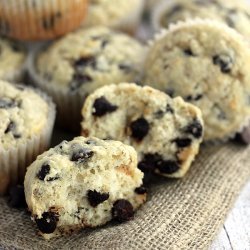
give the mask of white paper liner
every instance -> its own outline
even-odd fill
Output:
[[[56,113],[55,106],[51,99],[43,93],[37,90],[34,91],[41,96],[45,100],[48,105],[48,114],[47,123],[41,132],[24,141],[19,142],[17,145],[13,146],[9,149],[0,149],[0,176],[1,180],[0,185],[0,195],[4,195],[8,190],[9,187],[23,182],[24,176],[26,172],[26,168],[35,160],[37,156],[47,150],[50,144],[55,118]]]
[[[168,29],[161,29],[160,32],[156,33],[153,39],[149,41],[148,42],[149,50],[154,46],[156,42],[166,37],[177,30],[186,27],[190,27],[194,26],[198,24],[202,25],[206,24],[211,27],[215,26],[220,29],[224,32],[228,33],[237,40],[241,42],[244,46],[249,47],[249,41],[242,36],[244,35],[242,35],[235,30],[218,21],[207,19],[196,18],[192,19],[188,19],[185,21],[179,21],[175,23],[170,24]],[[241,133],[245,127],[249,126],[250,122],[250,113],[242,122],[239,126],[239,128],[234,131],[231,132],[231,134],[223,138],[208,140],[204,141],[203,144],[209,144],[216,145],[227,142],[235,137],[237,133]],[[146,57],[144,64],[145,64],[147,59]]]
[[[39,75],[36,70],[36,57],[42,49],[49,45],[48,43],[44,43],[35,47],[31,52],[28,58],[27,63],[27,68],[29,76],[33,84],[41,89],[50,95],[53,99],[57,106],[57,125],[68,130],[72,131],[76,131],[80,130],[81,113],[81,109],[85,100],[86,96],[82,93],[74,92],[76,93],[70,93],[67,87],[62,86],[56,83],[50,82],[47,81],[40,76]]]

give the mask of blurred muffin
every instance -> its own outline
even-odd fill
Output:
[[[49,145],[51,134],[53,127],[55,115],[55,109],[54,105],[48,97],[40,92],[38,93],[29,88],[17,85],[13,85],[4,81],[0,81],[0,194],[4,194],[10,186],[22,182],[27,167],[37,156],[39,154],[46,150]]]
[[[0,3],[0,34],[10,37],[22,40],[31,40],[52,39],[75,29],[80,26],[86,14],[87,4],[87,0],[73,0],[69,1],[65,0],[56,0],[58,1],[50,0],[45,1],[39,0],[2,0]]]
[[[126,81],[130,82],[133,81],[138,82],[141,78],[142,65],[145,52],[145,48],[137,41],[127,35],[113,31],[104,27],[95,27],[87,29],[83,29],[69,35],[53,43],[46,48],[42,48],[40,52],[36,52],[29,61],[29,69],[31,77],[36,85],[48,92],[54,99],[58,106],[58,111],[60,124],[67,127],[80,123],[80,111],[85,98],[90,93],[96,89],[104,85]]]
[[[117,0],[113,1],[107,0],[89,0],[89,8],[86,20],[83,25],[88,27],[92,26],[101,25],[111,27],[132,34],[134,34],[140,22],[141,16],[143,9],[144,4],[144,0]]]

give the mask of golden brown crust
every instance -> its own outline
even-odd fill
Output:
[[[63,35],[75,29],[80,26],[84,19],[86,15],[88,3],[88,0],[84,0],[80,1],[74,0],[68,1],[62,0],[64,1],[58,1],[56,8],[51,6],[51,10],[46,6],[42,6],[39,8],[29,7],[23,10],[20,10],[12,8],[4,8],[0,9],[0,18],[2,22],[6,24],[6,28],[0,32],[10,37],[22,40],[37,40],[52,39]],[[13,2],[13,6],[17,6],[17,4],[14,4],[16,0],[10,1],[9,7]],[[28,3],[30,0],[24,0]]]

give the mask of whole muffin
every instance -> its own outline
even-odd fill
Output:
[[[0,5],[0,34],[13,38],[23,40],[31,40],[52,39],[67,33],[75,29],[80,26],[86,14],[88,0],[58,0],[60,1],[48,0],[44,1],[40,0],[1,0]]]
[[[73,121],[80,121],[80,110],[85,97],[96,89],[104,85],[126,81],[141,81],[142,66],[145,52],[145,47],[141,45],[138,41],[124,34],[116,32],[104,27],[94,27],[87,29],[83,29],[71,34],[70,34],[37,53],[31,59],[29,65],[31,77],[37,85],[48,92],[55,100],[58,106],[59,118],[67,125],[67,120],[70,116],[69,124]]]
[[[164,91],[173,96],[182,96],[185,100],[190,102],[199,107],[202,111],[205,124],[205,140],[225,140],[232,136],[246,124],[250,116],[250,102],[249,98],[250,94],[250,51],[248,43],[236,31],[221,23],[207,20],[191,20],[184,23],[180,23],[172,26],[169,30],[158,36],[150,48],[145,64],[145,82],[149,85]]]
[[[16,82],[20,81],[23,75],[25,60],[26,62],[26,51],[20,45],[15,42],[2,38],[0,38],[0,78],[1,80],[12,81]]]
[[[132,219],[134,212],[146,199],[146,193],[145,189],[141,187],[142,183],[143,174],[137,167],[137,156],[135,150],[131,147],[116,141],[105,141],[95,138],[90,138],[78,137],[69,142],[65,141],[41,155],[29,167],[24,181],[26,201],[34,219],[43,237],[47,239],[65,234],[71,233],[82,228],[101,226],[113,219],[119,222],[123,222]]]
[[[82,135],[87,136],[94,136],[103,139],[111,139],[118,140],[135,148],[138,154],[138,167],[145,172],[154,172],[164,176],[177,178],[182,177],[186,174],[199,150],[203,135],[203,122],[200,110],[189,103],[185,102],[180,97],[172,99],[164,93],[149,87],[143,87],[128,83],[123,83],[116,85],[104,86],[88,96],[82,110],[83,121],[82,122]]]
[[[89,0],[89,7],[87,17],[83,25],[87,27],[99,25],[103,25],[124,31],[134,35],[140,21],[143,8],[144,4],[144,0],[117,0],[113,1],[107,0]]]
[[[8,82],[0,81],[0,194],[4,194],[7,190],[9,186],[17,184],[17,182],[22,182],[26,168],[38,154],[43,152],[48,147],[54,122],[55,114],[55,109],[54,105],[48,97],[41,93],[37,93],[32,89],[17,85],[12,85]]]
[[[188,0],[190,1],[182,0],[171,0],[169,1],[162,1],[157,7],[154,11],[152,20],[153,20],[155,29],[167,28],[171,23],[175,23],[179,21],[184,21],[187,19],[193,18],[210,19],[222,22],[226,24],[230,27],[235,29],[247,38],[250,38],[250,32],[249,28],[250,24],[250,4],[243,0]]]

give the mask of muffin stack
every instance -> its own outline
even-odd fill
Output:
[[[132,1],[87,0],[69,1],[21,1],[13,0],[0,3],[0,32],[5,37],[0,40],[0,153],[0,193],[4,194],[17,183],[24,183],[26,202],[41,235],[47,239],[71,233],[85,227],[98,227],[112,220],[124,222],[133,218],[135,212],[146,200],[146,184],[150,187],[152,177],[182,178],[186,175],[199,151],[202,142],[223,143],[235,137],[249,143],[244,129],[248,124],[250,116],[250,51],[248,40],[250,33],[247,27],[249,20],[248,7],[244,2],[220,0],[188,1],[177,0],[148,2],[144,9],[152,18],[142,17],[144,0]],[[70,141],[63,141],[58,145],[48,150],[55,119],[55,105],[57,109],[56,129],[63,129],[65,137],[72,132],[76,137]],[[141,22],[148,32],[165,28],[146,45],[135,38],[142,30]],[[24,81],[25,70],[33,87],[17,84],[15,82]],[[49,40],[41,43],[30,42],[26,44],[22,41]],[[17,38],[18,43],[6,39]]]

